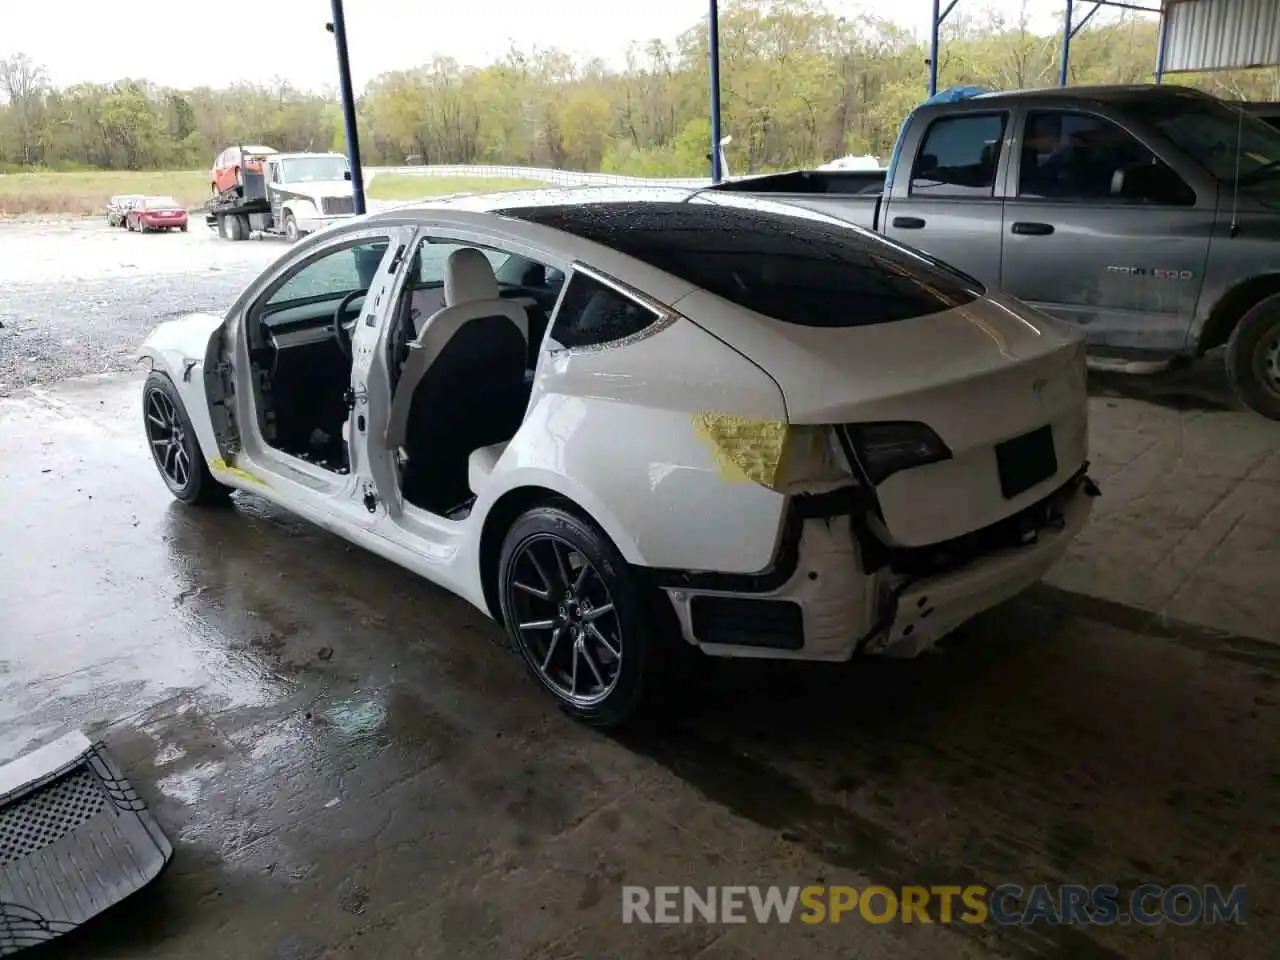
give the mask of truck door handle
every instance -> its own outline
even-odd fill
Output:
[[[1053,225],[1045,223],[1031,222],[1014,222],[1011,228],[1011,232],[1016,235],[1040,236],[1044,236],[1053,234],[1055,229]]]
[[[921,229],[927,224],[923,218],[900,216],[893,219],[892,224],[895,228],[906,229]]]

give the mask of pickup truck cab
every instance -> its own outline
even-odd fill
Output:
[[[1196,356],[1224,344],[1231,385],[1245,405],[1269,418],[1280,419],[1280,131],[1228,102],[1187,88],[1148,85],[1052,89],[983,95],[917,107],[904,126],[893,162],[885,173],[800,172],[737,180],[711,188],[759,195],[811,208],[885,234],[1082,329],[1093,355],[1162,361]]]

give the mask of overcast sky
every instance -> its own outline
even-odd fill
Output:
[[[21,51],[46,66],[55,84],[113,81],[124,75],[143,76],[162,85],[184,87],[283,77],[300,87],[319,88],[335,82],[335,55],[331,37],[323,29],[330,15],[330,0],[273,0],[197,3],[192,0],[7,0],[0,5],[0,56]],[[551,46],[617,61],[630,40],[669,39],[706,19],[705,0],[356,0],[346,0],[351,63],[357,89],[379,72],[421,64],[437,54],[449,55],[466,64],[484,64],[500,57],[512,41],[522,47]],[[847,14],[864,12],[886,17],[927,36],[931,0],[828,0],[828,8]],[[1026,0],[1034,28],[1051,30],[1063,4],[1060,0]],[[1015,13],[1022,0],[959,0],[958,10],[974,14],[988,7]],[[249,43],[237,48],[231,39],[241,27],[247,35],[256,13],[265,39],[255,50]]]

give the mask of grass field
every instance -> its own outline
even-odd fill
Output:
[[[392,200],[411,200],[460,193],[478,193],[543,187],[547,185],[539,181],[518,179],[472,177],[453,177],[388,173],[377,176],[369,185],[368,195],[371,199]]]
[[[94,216],[104,214],[109,196],[120,194],[168,195],[190,207],[202,205],[209,198],[209,172],[202,171],[102,171],[51,173],[28,173],[0,175],[0,218],[31,215]],[[526,180],[385,174],[374,178],[367,193],[371,199],[392,200],[410,200],[457,193],[486,192],[544,186],[540,182]]]
[[[84,216],[103,214],[109,197],[118,194],[169,195],[191,207],[203,203],[209,195],[209,171],[90,171],[62,173],[25,173],[0,176],[0,217],[27,215],[61,215]]]

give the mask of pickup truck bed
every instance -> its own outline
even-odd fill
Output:
[[[835,216],[871,230],[878,229],[877,217],[886,179],[886,171],[795,171],[729,181],[714,187],[718,191],[750,194],[802,206]]]

